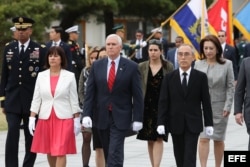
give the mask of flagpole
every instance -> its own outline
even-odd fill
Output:
[[[192,0],[186,0],[186,2],[181,5],[172,15],[163,22],[162,22],[160,27],[158,28],[162,28],[172,17],[184,7],[187,3],[191,1]],[[152,33],[145,41],[147,42],[158,32],[156,31]],[[129,56],[130,59],[134,57],[135,55],[135,50],[132,55],[131,53],[131,56]]]
[[[234,46],[234,42],[233,37],[234,39],[233,32],[233,23],[232,25],[233,20],[232,13],[233,15],[232,10],[232,0],[228,0],[228,8],[229,12],[228,10],[229,20],[228,18],[229,22],[229,27],[228,25],[229,29],[230,37],[231,37],[229,42],[230,42],[231,45]]]

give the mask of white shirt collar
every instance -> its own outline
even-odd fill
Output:
[[[21,50],[21,45],[25,45],[24,46],[24,50],[25,52],[30,42],[30,39],[27,40],[29,41],[27,41],[23,44],[19,41],[18,42],[19,49]]]

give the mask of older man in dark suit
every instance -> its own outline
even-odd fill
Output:
[[[120,56],[120,52],[122,48],[122,40],[117,34],[110,34],[106,40],[106,50],[108,57],[94,62],[91,69],[87,84],[87,89],[84,103],[83,114],[84,116],[82,122],[84,127],[88,128],[92,127],[91,115],[93,119],[93,125],[97,127],[102,141],[105,157],[108,167],[122,167],[124,159],[124,142],[126,133],[131,126],[131,123],[134,131],[139,131],[142,127],[143,111],[144,101],[143,103],[142,82],[138,66],[136,63]]]
[[[243,60],[241,64],[238,78],[235,92],[234,105],[234,111],[235,119],[237,124],[242,125],[245,120],[245,123],[247,128],[247,132],[249,135],[250,136],[250,59],[249,57],[244,59]],[[250,138],[249,139],[248,149],[250,152]]]
[[[205,73],[196,70],[190,67],[195,58],[193,49],[191,45],[184,44],[179,47],[177,55],[178,55],[179,69],[173,71],[165,76],[162,85],[161,92],[159,102],[158,121],[158,125],[157,132],[160,134],[164,134],[169,131],[172,136],[174,151],[177,167],[196,167],[196,162],[197,144],[199,135],[203,130],[203,118],[205,123],[206,133],[208,135],[213,135],[213,125],[211,104],[210,100],[207,77]]]

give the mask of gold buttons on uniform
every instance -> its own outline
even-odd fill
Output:
[[[19,70],[20,71],[23,69],[20,67]]]
[[[23,75],[19,75],[19,78],[23,77],[21,76]]]
[[[22,85],[22,82],[19,82],[19,85]]]

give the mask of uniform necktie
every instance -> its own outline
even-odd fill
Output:
[[[186,95],[187,92],[187,77],[186,79],[187,74],[188,73],[184,72],[183,72],[182,76],[183,74],[182,84],[183,90]]]
[[[21,50],[19,54],[19,58],[25,57],[24,56],[24,45],[21,45]]]
[[[111,92],[114,83],[115,77],[115,63],[113,60],[111,63],[111,67],[109,71],[108,80],[108,87]]]

